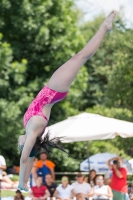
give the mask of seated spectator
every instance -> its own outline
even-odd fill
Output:
[[[57,187],[57,185],[53,182],[52,175],[51,174],[47,174],[45,177],[45,185],[49,191],[50,193],[50,197],[53,197],[53,195]]]
[[[41,152],[40,156],[40,160],[34,165],[32,176],[33,175],[34,180],[36,180],[37,175],[40,173],[42,174],[43,178],[43,183],[45,183],[45,175],[47,174],[51,174],[54,182],[55,178],[55,174],[54,170],[55,164],[51,161],[47,159],[48,157],[46,152]]]
[[[1,154],[0,157],[0,173],[1,187],[3,189],[17,189],[18,183],[19,182],[14,182],[5,174],[7,173],[3,173],[4,171],[2,170],[6,170],[6,162],[3,156]]]
[[[98,175],[96,178],[96,184],[93,189],[93,199],[107,199],[112,200],[113,196],[112,190],[111,190],[110,186],[106,185],[104,185],[104,180],[102,175]]]
[[[14,197],[14,200],[24,200],[24,197],[19,189],[18,191],[17,189],[16,194]]]
[[[18,187],[18,181],[14,182],[7,176],[4,176],[1,182],[1,188],[4,189],[17,189]]]
[[[87,198],[91,197],[92,195],[91,187],[89,183],[84,182],[83,178],[84,180],[84,178],[82,174],[80,173],[78,173],[76,177],[77,178],[77,182],[74,182],[72,185],[74,189],[74,191],[76,195],[77,200],[85,200]]]
[[[38,200],[36,199],[43,200],[44,200],[48,198],[49,196],[50,198],[50,194],[47,188],[45,188],[47,187],[42,185],[43,181],[42,182],[42,177],[40,177],[38,176],[36,180],[36,186],[31,187],[31,191],[30,191],[29,195],[32,199],[33,200]]]
[[[73,188],[69,183],[69,180],[67,176],[63,176],[61,180],[62,184],[59,185],[56,189],[53,196],[60,199],[72,199],[75,195]]]
[[[91,172],[86,176],[85,175],[84,182],[85,182],[90,184],[92,188],[96,183],[95,184],[96,171],[93,169],[89,171]]]

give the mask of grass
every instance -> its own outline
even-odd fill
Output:
[[[17,175],[12,175],[14,176],[10,179],[13,181],[19,181],[19,176]]]
[[[7,190],[1,190],[1,197],[10,197],[8,196],[13,197],[15,196],[15,193],[16,189],[15,191]],[[19,180],[19,176],[17,175],[12,175],[14,176],[10,179],[13,181],[18,181]],[[28,193],[22,193],[25,197],[28,196]],[[60,180],[57,180],[56,183],[59,184],[60,182]]]
[[[15,191],[7,190],[1,190],[1,197],[10,197],[8,196],[13,197],[15,196]],[[22,193],[25,197],[28,196],[28,193]]]
[[[8,196],[14,197],[15,195],[15,191],[7,190],[1,190],[1,197],[10,197]],[[12,175],[14,176],[10,179],[13,181],[18,181],[19,180],[19,176],[17,175]],[[23,193],[24,196],[28,196],[28,194],[27,193]]]

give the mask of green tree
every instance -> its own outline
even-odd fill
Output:
[[[73,55],[79,50],[81,49],[84,43],[84,39],[80,32],[78,28],[77,20],[78,16],[78,10],[74,5],[74,1],[72,0],[65,1],[61,0],[57,1],[45,0],[36,0],[29,1],[21,0],[17,1],[9,0],[3,0],[0,5],[1,18],[0,19],[0,29],[4,36],[5,41],[9,42],[13,51],[13,59],[20,61],[24,58],[28,61],[27,66],[27,72],[25,78],[25,85],[30,85],[32,89],[28,95],[32,92],[34,97],[38,92],[48,80],[54,71],[61,65],[65,62]],[[59,108],[62,106],[57,106],[57,110],[55,107],[56,118],[58,120],[60,120],[60,115]],[[67,106],[74,107],[75,103],[80,106],[81,105],[76,96],[72,104]],[[74,85],[75,89],[74,93],[79,92],[81,97],[83,92],[78,89],[78,85]],[[22,110],[25,110],[30,102],[28,102]],[[54,113],[51,118],[52,122],[55,120]],[[77,82],[82,85],[85,78],[83,76],[83,81]]]
[[[48,80],[53,72],[79,50],[83,47],[84,39],[79,30],[77,22],[78,12],[74,4],[73,0],[69,0],[65,2],[62,0],[57,1],[45,0],[30,1],[22,0],[17,1],[9,0],[2,0],[0,4],[0,10],[1,14],[0,21],[0,29],[4,36],[3,41],[1,45],[7,44],[7,53],[4,49],[0,50],[5,53],[5,57],[0,56],[4,63],[8,61],[8,65],[11,66],[11,73],[8,72],[7,88],[2,85],[1,89],[5,95],[3,96],[0,94],[1,101],[5,102],[1,106],[1,119],[4,124],[1,133],[4,144],[9,135],[13,137],[13,142],[11,142],[11,149],[6,145],[1,147],[1,152],[7,159],[10,151],[10,157],[15,158],[9,163],[13,163],[16,159],[19,163],[17,147],[17,141],[18,135],[24,133],[22,122],[23,115],[29,104],[43,86]],[[88,74],[86,68],[82,68],[70,91],[70,94],[67,99],[53,107],[50,123],[54,123],[65,118],[70,115],[73,115],[78,113],[83,103],[82,98],[83,91],[87,84]],[[10,68],[3,64],[1,66],[3,71],[8,71]],[[11,109],[7,109],[8,113],[4,110],[12,104]],[[5,81],[5,77],[1,76],[3,82]],[[9,118],[12,118],[9,123]],[[7,120],[9,124],[6,124]],[[7,128],[4,128],[5,124]]]
[[[3,34],[6,41],[10,43],[13,50],[14,60],[20,60],[25,57],[28,61],[27,81],[32,81],[37,78],[41,79],[40,80],[39,84],[45,81],[46,82],[48,78],[59,66],[70,58],[80,47],[83,43],[84,40],[79,31],[77,27],[77,11],[72,0],[65,1],[61,0],[57,1],[47,0],[34,0],[30,1],[22,0],[17,1],[9,0],[3,0],[0,5],[1,16],[0,21],[0,29]]]
[[[15,162],[16,152],[16,147],[15,143],[17,143],[17,139],[18,133],[23,133],[22,130],[22,119],[21,106],[23,106],[27,100],[26,93],[26,89],[21,85],[23,84],[25,80],[26,68],[27,61],[25,60],[20,61],[22,62],[11,61],[13,60],[13,56],[11,48],[9,44],[5,42],[2,41],[2,34],[0,34],[0,87],[0,119],[1,123],[0,128],[0,154],[1,154],[7,158],[7,163],[12,157],[12,162]]]
[[[107,105],[116,107],[125,108],[132,110],[133,110],[133,100],[132,102],[133,96],[133,92],[132,88],[133,84],[133,57],[132,59],[133,51],[133,45],[132,30],[128,29],[130,30],[123,31],[123,30],[117,34],[118,38],[121,42],[121,50],[115,53],[115,56],[116,60],[113,66],[113,69],[109,75],[108,79],[107,92],[108,99],[107,100]]]
[[[123,41],[128,41],[126,34],[128,34],[128,30],[122,19],[120,14],[117,14],[117,16],[113,24],[113,28],[111,32],[106,34],[97,52],[93,58],[88,62],[87,62],[85,66],[86,66],[89,74],[88,85],[88,87],[84,94],[84,98],[89,100],[84,105],[83,110],[87,107],[91,107],[98,104],[104,105],[109,99],[108,98],[108,94],[106,94],[107,88],[106,90],[107,85],[109,82],[109,77],[111,74],[114,68],[116,61],[120,62],[119,61],[117,54],[121,55],[121,48],[124,48]],[[105,15],[101,15],[97,17],[92,21],[90,21],[84,24],[81,28],[82,31],[86,40],[86,41],[94,35],[98,29],[105,18]],[[113,100],[113,96],[112,98],[112,102]]]
[[[132,28],[128,28],[122,19],[121,13],[117,15],[112,32],[107,34],[104,39],[99,49],[96,54],[86,65],[89,75],[88,83],[88,87],[84,94],[84,102],[86,99],[83,109],[85,109],[89,112],[96,113],[109,117],[113,117],[115,118],[132,122],[133,121],[132,102],[133,95],[132,88],[132,56],[133,52],[132,41]],[[89,28],[89,36],[91,37],[96,31],[96,30],[100,25],[105,16],[97,16],[94,20],[83,25],[82,28],[85,37],[86,37],[88,28]],[[114,140],[110,140],[109,143],[112,144],[112,150],[113,146],[117,146],[120,150],[124,149],[125,153],[128,153],[128,147],[131,148],[133,139],[124,139],[119,137]],[[88,40],[88,38],[85,39]]]

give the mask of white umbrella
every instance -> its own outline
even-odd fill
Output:
[[[100,154],[96,154],[83,161],[80,165],[80,170],[83,171],[89,171],[91,169],[95,169],[97,173],[107,173],[111,172],[108,167],[106,163],[109,159],[116,157],[117,157],[119,156],[115,154],[105,153],[98,153]],[[123,162],[122,167],[125,167],[127,169],[128,173],[132,173],[132,170],[131,165],[128,161],[124,159],[124,164]]]
[[[85,113],[85,112],[76,116],[70,117],[67,118],[67,119],[50,126],[46,129],[46,133],[49,130],[52,136],[64,136],[64,142],[75,142],[80,141],[97,140],[112,139],[116,137],[116,136],[120,136],[124,138],[131,137],[133,137],[133,123],[120,120],[112,118],[106,117],[97,114]]]

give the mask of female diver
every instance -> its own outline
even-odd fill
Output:
[[[47,146],[53,146],[58,147],[58,145],[56,146],[56,140],[50,143],[48,135],[44,137],[43,143],[40,138],[46,127],[49,119],[52,106],[57,102],[65,98],[68,92],[70,86],[83,64],[93,56],[98,48],[103,39],[105,34],[112,29],[112,22],[115,16],[115,12],[113,10],[104,21],[97,32],[81,51],[79,52],[64,64],[56,70],[45,87],[43,88],[32,102],[29,107],[24,116],[24,126],[26,131],[25,135],[19,137],[18,145],[22,152],[20,162],[20,177],[19,184],[18,188],[22,190],[28,191],[27,183],[31,170],[34,161],[34,157],[37,153],[39,149],[38,149],[37,145],[40,145],[40,148],[43,147],[47,150]]]

